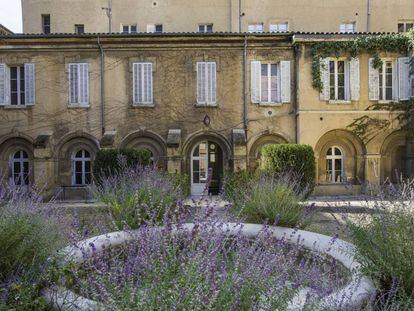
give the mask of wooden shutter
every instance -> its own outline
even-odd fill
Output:
[[[349,62],[349,70],[350,90],[350,100],[355,101],[359,101],[360,99],[360,63],[358,58],[352,58]]]
[[[89,67],[87,63],[81,63],[83,64],[78,64],[79,66],[79,71],[78,75],[79,79],[79,104],[84,105],[88,105],[89,103]]]
[[[291,101],[291,62],[289,61],[282,61],[280,62],[281,92],[281,102],[284,103],[290,103]]]
[[[8,76],[8,67],[4,64],[0,64],[0,105],[8,105],[9,103],[9,99],[8,101],[9,95],[8,86],[10,82],[10,80]]]
[[[400,57],[402,58],[398,58],[398,79],[399,99],[402,100],[409,100],[410,96],[410,58],[408,57]]]
[[[147,32],[149,33],[153,33],[157,30],[156,29],[155,25],[147,25]]]
[[[396,101],[399,99],[399,75],[398,71],[399,63],[398,59],[394,59],[396,60],[393,63],[393,67],[392,74],[393,82],[392,86],[393,90],[393,95],[392,99]]]
[[[69,103],[72,104],[77,104],[78,102],[78,94],[79,90],[78,77],[78,64],[69,64]]]
[[[323,100],[329,100],[330,96],[330,88],[329,69],[329,58],[325,58],[320,60],[320,70],[321,78],[323,85],[323,87],[320,94],[320,99]]]
[[[143,80],[142,78],[143,84],[143,90],[142,95],[143,93],[142,103],[147,104],[152,104],[153,102],[153,89],[152,68],[152,63],[144,63],[142,64],[142,68]]]
[[[197,65],[197,102],[198,104],[202,104],[206,103],[206,86],[205,88],[206,82],[206,63],[202,62],[198,62]]]
[[[260,103],[261,101],[261,62],[259,61],[252,61],[251,64],[251,102],[254,103]]]
[[[207,95],[207,103],[211,104],[215,104],[216,102],[216,63],[214,62],[208,62],[207,65],[206,93]]]
[[[141,96],[141,90],[139,82],[142,75],[141,70],[142,67],[140,63],[134,63],[133,66],[133,104],[137,104],[140,103]]]
[[[369,61],[369,100],[372,101],[378,101],[379,99],[379,70],[373,67],[374,58],[370,58]]]
[[[25,104],[29,106],[35,104],[35,64],[25,64],[24,66],[25,82]]]

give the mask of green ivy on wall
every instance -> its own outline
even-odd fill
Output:
[[[346,41],[324,41],[311,43],[312,59],[312,86],[321,92],[324,86],[321,75],[321,60],[324,58],[333,56],[338,57],[346,55],[350,58],[354,58],[364,53],[370,54],[374,59],[374,68],[379,68],[382,64],[380,57],[380,52],[388,52],[397,53],[405,55],[410,51],[410,47],[414,47],[414,30],[407,34],[392,34],[370,35],[358,37],[354,40]]]

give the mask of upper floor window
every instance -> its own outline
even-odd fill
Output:
[[[352,33],[356,31],[356,26],[355,22],[351,22],[353,23],[344,23],[340,24],[339,31],[339,32],[344,33]]]
[[[133,63],[133,105],[148,105],[153,104],[153,67],[152,63]]]
[[[197,65],[197,104],[215,105],[216,101],[216,62],[198,62]]]
[[[398,31],[399,33],[406,32],[410,31],[413,27],[414,29],[414,21],[400,21],[398,24]]]
[[[11,181],[13,185],[20,186],[28,185],[29,183],[29,158],[27,152],[22,150],[19,150],[12,155],[10,159],[10,163],[9,163],[11,171]]]
[[[83,24],[78,24],[76,25],[75,26],[75,33],[79,35],[80,34],[84,34],[85,32],[85,28]]]
[[[326,58],[321,60],[321,78],[323,85],[320,96],[321,100],[331,101],[335,102],[336,101],[340,102],[343,101],[347,102],[354,101],[358,101],[360,96],[360,65],[358,57],[349,59],[343,58]]]
[[[121,32],[125,34],[137,33],[137,25],[121,25]]]
[[[72,185],[77,186],[82,186],[86,185],[91,184],[92,177],[91,162],[91,156],[89,151],[82,149],[75,153],[72,159]]]
[[[161,24],[151,24],[147,25],[147,32],[150,33],[162,33],[163,31],[163,25]]]
[[[0,105],[26,106],[35,105],[35,64],[26,64],[19,66],[8,66],[5,64],[0,64]]]
[[[50,34],[51,32],[51,18],[49,14],[43,14],[42,17],[42,32],[45,34]]]
[[[348,77],[348,70],[346,70],[346,62],[343,60],[330,60],[329,63],[330,90],[330,95],[329,100],[348,100],[346,93],[346,84],[345,82]]]
[[[399,58],[388,58],[382,59],[379,68],[374,67],[374,60],[372,57],[369,61],[369,99],[373,101],[386,101],[407,100],[411,97],[410,74],[410,57],[401,57]]]
[[[282,23],[278,23],[270,24],[269,27],[269,31],[272,32],[287,32],[288,30],[288,23],[286,22]]]
[[[291,94],[291,86],[290,61],[283,61],[276,63],[263,63],[259,61],[251,61],[251,99],[253,103],[269,104],[274,103],[286,103],[290,102]]]
[[[248,31],[249,33],[253,33],[257,32],[258,33],[262,33],[264,31],[264,27],[263,23],[260,23],[256,24],[252,24],[248,25]]]
[[[201,33],[209,33],[213,32],[213,24],[200,24],[198,28],[198,31]]]
[[[69,66],[69,105],[89,106],[89,65],[86,63],[70,63]]]

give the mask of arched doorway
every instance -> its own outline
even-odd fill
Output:
[[[198,143],[193,149],[191,153],[191,194],[194,195],[211,194],[215,195],[219,194],[221,186],[221,181],[223,174],[224,161],[222,148],[218,144],[212,141],[205,140]]]

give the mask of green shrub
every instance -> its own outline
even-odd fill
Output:
[[[315,158],[313,150],[311,146],[298,144],[280,144],[276,145],[267,145],[262,148],[262,169],[271,174],[279,174],[288,173],[293,175],[300,179],[300,184],[302,188],[307,188],[309,194],[312,192],[314,185],[316,171],[315,164]]]
[[[307,226],[311,219],[306,207],[300,203],[301,198],[290,186],[272,178],[263,178],[261,182],[254,185],[250,194],[246,197],[244,207],[241,211],[241,215],[246,217],[248,221],[256,223],[267,223],[287,227],[298,227],[303,228]]]
[[[226,172],[224,179],[223,194],[225,199],[229,201],[233,204],[233,208],[238,211],[243,207],[245,203],[246,197],[248,197],[255,183],[259,182],[259,173],[246,171],[240,171],[238,172]]]
[[[93,172],[95,177],[98,178],[109,176],[115,174],[126,167],[137,165],[143,165],[145,166],[151,164],[151,154],[148,150],[144,149],[123,149],[119,150],[115,149],[104,149],[98,151],[96,155],[95,159],[93,163]],[[120,158],[123,156],[123,159]]]

